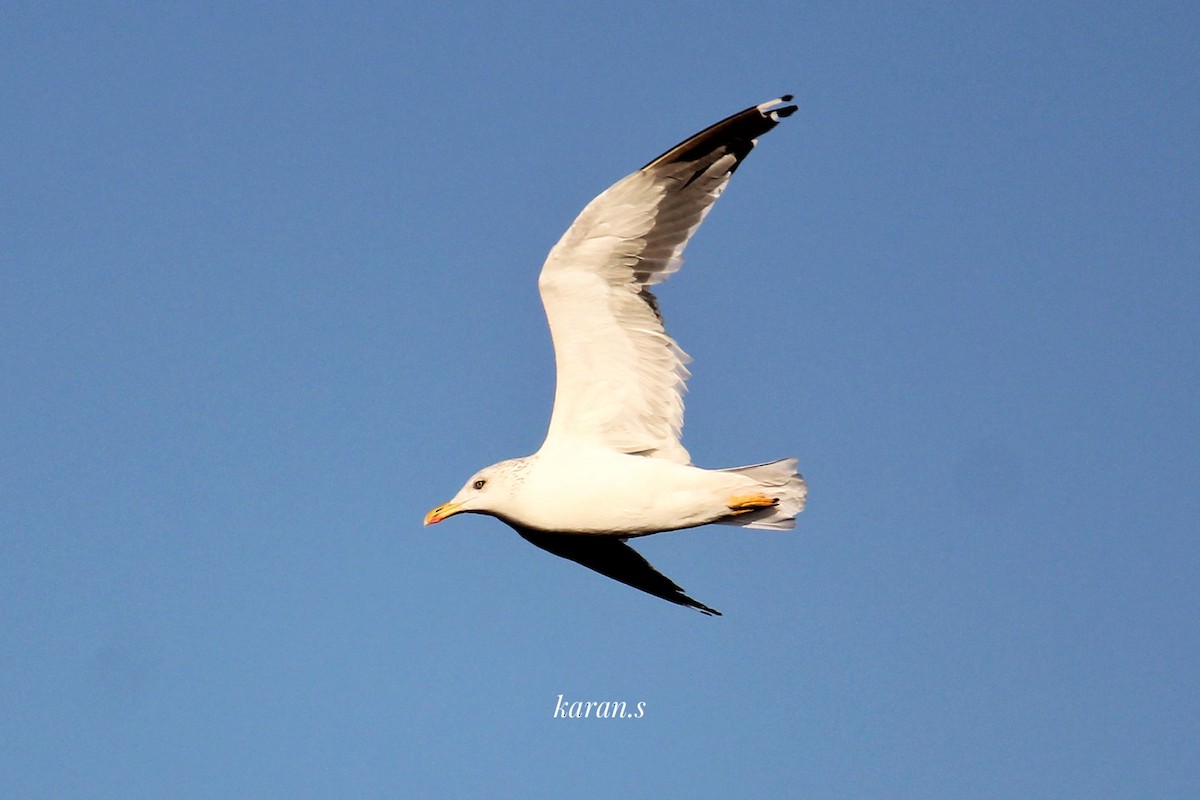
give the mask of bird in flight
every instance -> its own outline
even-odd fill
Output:
[[[537,281],[553,342],[557,375],[553,409],[545,441],[534,455],[502,461],[474,473],[451,500],[427,512],[426,526],[460,513],[486,514],[504,521],[533,545],[665,600],[712,615],[721,613],[691,598],[627,544],[630,538],[713,523],[763,529],[791,529],[805,503],[807,488],[793,458],[749,466],[712,470],[694,466],[680,441],[688,357],[666,332],[652,287],[680,268],[685,246],[756,141],[797,109],[789,94],[729,116],[675,146],[590,201],[550,252]]]

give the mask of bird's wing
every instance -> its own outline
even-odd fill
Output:
[[[580,442],[687,463],[691,460],[680,441],[688,357],[664,329],[655,298],[648,287],[662,281],[681,266],[684,247],[758,137],[796,110],[790,95],[742,111],[689,138],[609,188],[587,205],[549,254],[539,276],[539,288],[554,343],[557,377],[555,402],[545,443]]]
[[[687,596],[679,586],[656,570],[651,564],[620,537],[615,536],[551,533],[516,527],[519,534],[532,544],[557,556],[571,560],[608,577],[676,604],[694,608],[708,615],[721,615],[721,613]]]

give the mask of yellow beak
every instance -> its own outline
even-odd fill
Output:
[[[423,520],[426,526],[437,523],[459,512],[461,507],[459,503],[448,502],[437,507],[428,512]]]

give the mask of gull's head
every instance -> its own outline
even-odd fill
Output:
[[[424,518],[424,525],[435,524],[451,516],[462,513],[477,513],[503,517],[524,478],[527,459],[519,458],[506,460],[480,470],[470,477],[456,495],[449,501],[429,511]]]

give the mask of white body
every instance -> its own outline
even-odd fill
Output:
[[[543,449],[528,462],[527,478],[513,495],[508,508],[516,523],[541,530],[594,534],[640,535],[706,524],[730,516],[729,498],[751,495],[760,491],[757,481],[739,473],[707,470],[664,459],[619,453],[600,447]]]

